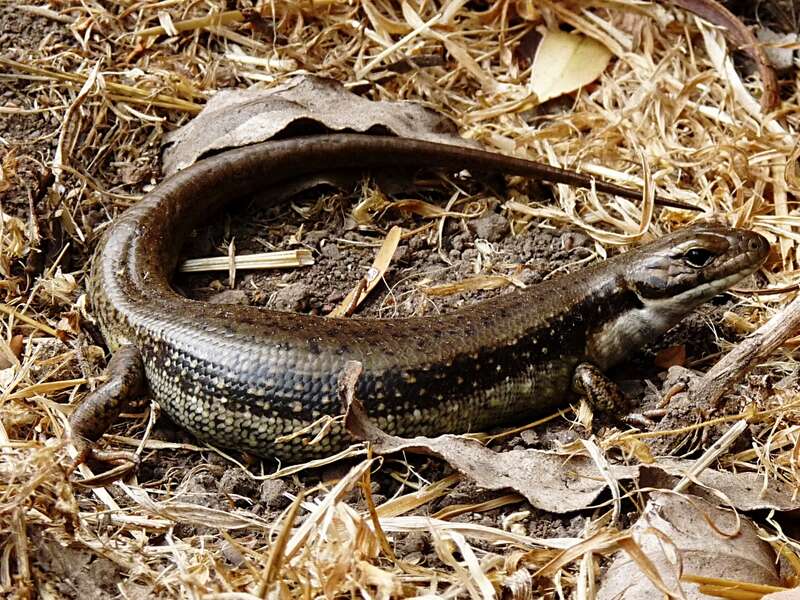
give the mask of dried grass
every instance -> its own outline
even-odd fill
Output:
[[[719,220],[760,230],[779,250],[763,273],[771,287],[796,286],[800,270],[798,216],[792,200],[800,190],[794,166],[800,105],[796,90],[773,115],[763,115],[755,94],[759,83],[732,70],[720,34],[686,13],[636,1],[496,2],[480,13],[462,1],[398,5],[384,0],[267,2],[261,10],[224,11],[225,2],[98,3],[91,1],[20,7],[46,34],[32,47],[4,48],[0,77],[13,91],[2,110],[5,119],[42,119],[19,139],[0,140],[0,195],[5,194],[0,223],[1,352],[0,399],[0,590],[21,597],[57,592],[62,582],[44,567],[49,555],[97,557],[125,579],[110,578],[108,591],[130,597],[278,598],[427,596],[487,598],[499,588],[538,595],[588,593],[596,573],[592,558],[630,545],[627,536],[610,528],[604,515],[588,521],[581,539],[547,540],[520,534],[512,519],[492,526],[446,521],[457,512],[487,510],[480,504],[425,518],[426,507],[454,483],[453,476],[427,484],[405,464],[404,485],[421,489],[378,504],[354,501],[351,489],[371,495],[365,477],[380,465],[373,458],[359,462],[335,484],[308,489],[276,518],[265,519],[233,502],[227,510],[204,506],[192,492],[191,479],[203,473],[165,474],[162,484],[119,483],[89,492],[77,492],[64,476],[69,455],[61,442],[67,410],[95,383],[97,351],[80,326],[90,317],[82,291],[82,264],[53,268],[32,282],[18,266],[46,244],[24,210],[45,164],[55,168],[56,182],[38,201],[37,212],[55,223],[46,231],[62,234],[51,254],[86,256],[105,225],[155,183],[158,146],[164,132],[186,122],[215,90],[232,86],[273,85],[306,71],[333,77],[380,99],[420,99],[452,117],[466,135],[491,148],[638,184],[647,179],[673,197],[701,204]],[[798,483],[799,417],[795,343],[753,374],[741,414],[717,420],[755,423],[751,448],[714,457],[722,464]],[[606,45],[616,57],[598,85],[588,86],[556,114],[535,111],[528,93],[526,61],[515,55],[530,32],[540,25],[566,24]],[[516,191],[506,207],[517,231],[531,224],[580,226],[598,241],[598,252],[683,225],[691,216],[676,210],[652,212],[625,199],[608,199],[560,185],[553,205],[543,205]],[[792,294],[742,296],[737,312],[753,328],[785,305]],[[423,566],[419,556],[395,556],[393,538],[420,530],[428,536],[436,556]],[[771,519],[759,523],[790,565],[800,566],[800,547]],[[594,453],[620,450],[632,457],[647,458],[640,441],[652,434],[613,434]],[[446,51],[450,64],[407,70],[394,68],[406,59],[438,57]],[[157,442],[142,444],[148,462],[166,459]],[[137,445],[145,419],[139,415],[128,434]],[[651,435],[686,437],[689,428]],[[489,508],[517,500],[504,496]]]

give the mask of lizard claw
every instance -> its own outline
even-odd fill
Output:
[[[67,468],[67,474],[70,482],[79,487],[86,488],[104,487],[114,481],[126,478],[129,474],[138,470],[140,463],[139,455],[133,452],[122,451],[99,450],[84,442],[75,444],[79,451],[77,456]],[[79,466],[90,459],[95,460],[106,464],[113,465],[112,468],[99,474],[82,479],[76,479],[75,472]]]

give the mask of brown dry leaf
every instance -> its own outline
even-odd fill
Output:
[[[392,202],[385,208],[388,210],[398,210],[412,213],[425,218],[453,217],[458,218],[473,218],[481,214],[482,210],[471,212],[460,212],[447,210],[441,207],[425,201],[416,199],[406,199]]]
[[[676,597],[680,597],[678,580],[682,574],[707,575],[777,586],[781,582],[775,568],[775,557],[771,547],[759,538],[756,527],[750,520],[735,515],[694,496],[657,492],[652,495],[641,517],[631,528],[631,534],[646,558],[655,566],[660,577]],[[650,600],[660,595],[650,580],[642,576],[639,565],[628,554],[618,553],[607,572],[597,596],[599,600]],[[680,583],[687,600],[706,598],[694,584]]]
[[[18,358],[21,356],[24,344],[24,337],[21,333],[13,336],[9,343],[9,347],[14,355]]]
[[[376,255],[372,265],[367,274],[336,308],[326,316],[330,317],[346,317],[354,311],[383,277],[397,248],[403,232],[400,227],[394,226],[387,235],[381,247]]]
[[[682,581],[697,584],[699,592],[708,596],[727,598],[734,600],[757,600],[770,594],[791,592],[783,598],[788,599],[800,599],[799,595],[793,590],[784,587],[751,583],[723,578],[687,574],[682,577]]]
[[[715,490],[725,497],[727,501],[739,510],[746,511],[763,510],[792,511],[800,509],[800,499],[796,498],[794,486],[785,482],[766,477],[762,474],[751,472],[734,473],[705,468],[695,479],[702,485],[693,484],[688,488],[692,493],[714,501],[720,501],[718,493],[712,498],[711,490]],[[639,486],[644,487],[670,489],[675,483],[674,477],[682,477],[693,467],[693,461],[674,458],[662,458],[654,465],[640,467]]]
[[[654,362],[654,364],[660,368],[665,369],[675,366],[684,366],[686,362],[686,349],[684,345],[678,345],[665,348],[659,351],[656,355]]]
[[[514,284],[513,280],[507,277],[496,275],[479,275],[481,276],[469,277],[457,282],[422,288],[422,291],[429,296],[447,296],[468,291],[483,290],[491,290],[503,288]]]
[[[16,177],[17,164],[16,149],[13,148],[4,154],[5,155],[0,154],[0,192],[4,192],[10,190],[12,186],[12,182]]]
[[[163,167],[164,173],[168,175],[187,167],[207,154],[266,141],[293,124],[310,121],[333,131],[345,131],[366,132],[375,128],[385,129],[398,136],[458,145],[476,146],[458,136],[454,124],[444,116],[413,102],[371,101],[351,93],[336,81],[312,76],[300,76],[289,81],[286,85],[268,90],[223,90],[214,95],[200,114],[186,125],[167,136]]]
[[[586,36],[547,29],[539,45],[534,59],[531,78],[528,86],[530,91],[535,94],[540,103],[570,92],[575,91],[597,79],[608,66],[612,53],[601,43]]]
[[[7,349],[0,349],[0,370],[13,366],[19,359],[22,353],[24,342],[24,335],[18,334],[13,336],[7,344]],[[12,361],[13,357],[17,361]],[[9,354],[5,354],[6,350]]]
[[[345,391],[345,427],[356,438],[369,441],[377,455],[403,451],[416,452],[439,457],[486,489],[495,490],[513,489],[521,494],[536,508],[561,514],[589,507],[607,486],[600,470],[588,456],[572,455],[528,449],[497,453],[485,447],[475,440],[453,435],[445,435],[434,438],[425,437],[403,438],[386,434],[371,421],[361,403],[352,394],[353,378]],[[613,465],[608,471],[612,477],[618,480],[634,478],[639,470],[635,467]]]
[[[376,513],[382,519],[401,515],[411,511],[416,508],[447,494],[452,486],[461,480],[461,475],[456,473],[447,476],[440,480],[429,484],[411,493],[395,497],[388,500],[382,504],[376,507]]]

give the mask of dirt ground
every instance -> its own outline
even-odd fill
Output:
[[[126,146],[95,155],[76,144],[72,162],[86,166],[98,159],[104,167],[96,171],[96,186],[120,195],[119,199],[97,193],[94,202],[71,207],[41,198],[41,180],[57,149],[63,106],[32,107],[27,97],[30,79],[5,76],[0,94],[0,106],[31,109],[28,114],[0,115],[0,159],[15,152],[17,185],[0,192],[3,212],[29,222],[31,204],[35,208],[40,236],[38,259],[14,262],[10,268],[22,291],[55,263],[74,278],[75,286],[43,310],[51,316],[75,317],[80,323],[68,337],[73,356],[60,367],[59,378],[97,377],[105,363],[95,327],[71,307],[84,293],[86,264],[106,223],[132,202],[121,197],[146,192],[159,180],[159,146],[163,133],[186,121],[190,115],[171,116],[126,136]],[[408,214],[384,214],[378,227],[360,228],[349,212],[372,182],[358,182],[352,191],[318,190],[273,208],[249,207],[217,220],[206,230],[196,232],[184,253],[187,258],[226,254],[231,239],[239,252],[308,248],[314,254],[314,266],[283,271],[240,272],[232,289],[225,274],[180,275],[175,286],[190,297],[213,302],[240,303],[311,314],[326,314],[344,298],[369,267],[385,232],[394,224],[411,229],[431,222]],[[387,318],[436,314],[508,292],[509,288],[433,297],[424,291],[433,286],[459,281],[476,273],[504,275],[531,286],[556,272],[569,272],[598,259],[595,242],[579,229],[523,222],[503,207],[510,193],[541,201],[551,199],[550,189],[535,183],[492,181],[458,181],[483,209],[474,219],[448,218],[440,243],[434,227],[401,242],[387,276],[355,315]],[[242,469],[211,450],[175,449],[175,445],[203,446],[161,413],[148,437],[173,444],[168,450],[145,450],[135,482],[144,489],[178,491],[183,502],[223,511],[242,509],[266,522],[277,523],[301,489],[309,494],[332,486],[354,463],[336,464],[262,482],[244,475]],[[653,408],[684,372],[655,365],[664,348],[685,347],[687,368],[708,369],[723,348],[742,340],[743,332],[723,316],[730,312],[743,314],[737,297],[725,294],[706,305],[628,363],[612,372],[636,412]],[[126,582],[133,574],[111,550],[53,538],[42,526],[27,527],[31,580],[38,583],[41,598],[118,598],[125,583],[125,597],[170,597],[176,587],[158,592],[143,584]],[[60,21],[0,3],[0,55],[18,60],[45,44],[71,52],[77,43]],[[494,527],[512,514],[515,530],[536,538],[580,537],[593,511],[554,516],[521,500],[498,508],[466,511],[452,520]],[[179,540],[219,545],[219,570],[233,571],[246,562],[240,543],[250,548],[267,543],[267,536],[244,529],[226,530],[188,520],[146,539],[153,557]],[[437,481],[453,472],[444,462],[417,456],[389,458],[372,476],[372,495],[376,505],[410,490],[409,479],[419,483]],[[586,431],[565,418],[497,442],[495,449],[532,448],[546,449],[617,426],[616,416],[596,415],[594,431]],[[737,414],[744,399],[763,398],[775,386],[796,386],[796,373],[756,369],[718,414]],[[393,536],[393,551],[402,561],[427,569],[447,568],[428,534],[413,531]],[[433,515],[450,505],[476,505],[498,496],[462,479],[446,495],[408,514]],[[702,411],[677,403],[649,429],[676,429],[707,417]],[[145,399],[111,431],[114,435],[137,438],[145,427],[149,402]],[[696,457],[697,439],[654,438],[647,441],[654,455],[670,451]],[[438,204],[453,194],[454,183],[438,179],[434,188],[408,194]],[[94,523],[96,540],[112,540],[115,523],[99,519]],[[277,465],[234,454],[254,473],[271,472]],[[628,525],[639,515],[634,502],[627,502],[620,528]],[[367,508],[362,494],[353,490],[346,501],[359,511]],[[120,505],[131,501],[122,488],[110,486],[106,490]],[[48,396],[58,406],[75,400],[68,389]],[[91,506],[92,491],[76,491],[77,508]],[[776,3],[774,10],[785,20],[792,6]],[[730,3],[750,20],[749,3]],[[741,285],[755,288],[768,282],[755,277]],[[63,350],[55,345],[42,351],[55,359]],[[226,73],[218,73],[217,86],[226,81]],[[41,437],[30,423],[30,439]],[[738,444],[747,449],[747,435]],[[109,132],[100,125],[99,136]]]

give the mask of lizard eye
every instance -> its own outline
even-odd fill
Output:
[[[715,256],[711,251],[701,248],[692,248],[685,253],[683,258],[688,265],[695,268],[701,268],[706,266],[711,263]]]

